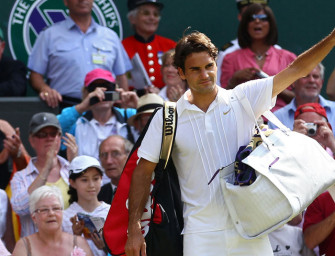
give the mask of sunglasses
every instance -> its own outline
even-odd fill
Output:
[[[58,135],[60,135],[60,132],[58,131],[54,131],[50,132],[39,132],[32,136],[39,138],[39,139],[43,139],[49,137],[49,136],[53,138],[54,138]]]
[[[261,21],[268,21],[269,19],[268,20],[268,15],[266,14],[253,14],[250,19],[251,21],[255,21],[257,19]]]
[[[161,17],[160,16],[160,13],[158,11],[154,12],[150,12],[149,10],[143,9],[145,10],[141,9],[139,10],[139,14],[140,14],[144,16],[148,16],[152,15],[157,18]]]
[[[98,87],[102,87],[107,89],[107,91],[115,91],[116,87],[116,84],[111,82],[98,83],[94,83],[94,82],[90,84],[87,88],[88,92],[92,92]]]

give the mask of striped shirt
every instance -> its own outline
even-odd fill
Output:
[[[11,181],[12,196],[11,201],[12,207],[15,212],[20,216],[21,230],[21,237],[27,236],[37,232],[37,228],[34,225],[30,215],[29,206],[29,198],[28,189],[29,187],[37,177],[40,174],[34,163],[36,161],[36,157],[31,159],[26,168],[20,171],[16,172]],[[58,155],[58,159],[61,165],[60,174],[62,179],[69,185],[68,177],[69,169],[69,165],[68,161]]]

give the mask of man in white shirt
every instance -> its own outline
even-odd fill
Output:
[[[190,89],[177,101],[178,123],[172,156],[178,175],[181,191],[181,197],[184,204],[184,256],[203,255],[209,256],[224,255],[272,255],[272,249],[267,237],[249,240],[240,237],[234,227],[225,205],[225,196],[222,192],[218,176],[208,185],[209,181],[218,169],[233,162],[239,146],[247,144],[251,138],[254,122],[249,119],[246,113],[242,112],[240,116],[236,116],[231,104],[231,92],[216,86],[217,70],[215,60],[217,56],[217,49],[208,37],[198,31],[183,37],[177,44],[174,59],[174,64],[178,69],[180,77],[187,82]],[[160,110],[153,119],[138,151],[139,161],[133,174],[129,198],[129,215],[128,238],[125,248],[127,256],[134,256],[145,255],[145,241],[141,231],[140,221],[145,203],[149,195],[149,190],[152,174],[158,162],[162,137],[162,114]],[[331,35],[311,49],[298,57],[290,66],[273,77],[250,81],[240,86],[251,104],[256,118],[273,105],[272,99],[297,79],[309,73],[330,51],[335,45],[335,29]],[[243,137],[237,142],[237,133],[242,131]]]

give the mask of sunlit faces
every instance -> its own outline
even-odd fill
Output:
[[[251,38],[255,40],[260,39],[265,39],[268,34],[269,34],[270,24],[268,20],[267,19],[265,12],[263,10],[258,13],[251,16],[253,17],[250,17],[250,21],[248,24],[248,32]]]
[[[323,80],[321,76],[320,68],[317,66],[306,76],[297,80],[294,84],[294,90],[296,97],[301,98],[310,102],[314,102],[318,97],[321,91],[323,83]]]
[[[64,0],[65,7],[66,6],[69,10],[71,15],[79,16],[86,15],[91,15],[91,13],[93,5],[93,0]]]
[[[180,76],[183,80],[187,80],[188,85],[192,93],[202,94],[211,93],[215,92],[216,85],[216,81],[217,67],[215,61],[208,53],[204,51],[205,52],[196,52],[191,54],[186,57],[185,64],[185,71],[178,67],[178,71]]]
[[[136,16],[132,16],[130,19],[131,24],[135,27],[136,32],[141,35],[143,34],[148,36],[154,34],[157,30],[159,25],[160,17],[160,13],[159,8],[154,5],[150,4],[145,4],[138,7],[138,11]]]
[[[78,201],[82,200],[81,199],[85,200],[89,200],[96,199],[99,192],[101,188],[101,183],[102,177],[100,172],[94,167],[90,167],[85,170],[83,174],[74,180],[70,179],[69,180],[71,186],[75,189],[76,189],[78,197]]]
[[[59,151],[61,140],[61,134],[59,130],[55,127],[51,126],[47,126],[38,131],[36,134],[32,135],[29,136],[29,141],[32,147],[35,151],[37,155],[37,156],[41,156],[45,155],[52,146],[55,142],[56,143],[55,147],[57,152]]]
[[[181,84],[181,80],[178,74],[178,70],[173,66],[173,60],[171,56],[169,56],[163,64],[161,70],[162,75],[164,83],[167,85],[176,85]]]
[[[32,218],[39,230],[54,230],[60,228],[62,224],[62,220],[63,214],[62,207],[57,197],[53,196],[49,196],[51,197],[46,197],[38,201],[36,205],[36,209],[34,213],[32,214]]]
[[[112,137],[105,141],[104,141],[100,148],[99,156],[101,164],[104,169],[106,174],[108,177],[116,182],[118,181],[122,172],[124,166],[127,159],[127,155],[125,151],[124,139],[117,137]]]

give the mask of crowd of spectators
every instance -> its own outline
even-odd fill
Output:
[[[34,152],[31,157],[21,140],[19,127],[14,128],[5,120],[0,120],[0,198],[2,205],[0,213],[0,252],[16,255],[47,255],[48,250],[59,250],[61,256],[76,252],[80,255],[107,255],[100,232],[91,234],[85,231],[83,221],[79,219],[78,213],[105,219],[113,199],[124,165],[133,146],[155,109],[163,106],[164,101],[178,101],[188,89],[188,83],[180,77],[180,71],[173,64],[175,41],[157,34],[164,6],[159,0],[128,0],[128,19],[134,31],[133,35],[121,41],[114,31],[95,22],[92,16],[93,0],[82,2],[75,0],[63,0],[70,14],[65,20],[58,22],[42,31],[34,45],[26,67],[22,62],[3,55],[5,44],[3,32],[0,28],[0,97],[26,96],[28,82],[48,107],[60,109],[57,115],[47,112],[35,113],[25,128],[29,131],[29,143]],[[237,37],[220,49],[217,61],[218,71],[217,82],[222,88],[231,89],[246,81],[275,75],[288,66],[296,58],[295,54],[278,46],[278,32],[275,16],[268,4],[268,0],[236,0],[239,24]],[[334,127],[335,123],[335,68],[327,84],[328,100],[321,95],[325,70],[321,62],[308,75],[296,81],[279,95],[273,112],[288,128],[315,138],[331,155],[335,155]],[[323,193],[307,210],[305,223],[303,213],[298,221],[289,223],[269,235],[274,255],[312,255],[317,252],[319,244],[321,253],[332,253],[335,236],[335,205],[332,191]],[[133,68],[131,62],[136,52],[139,56],[150,81],[147,87],[136,90],[136,84],[128,84],[128,77]],[[316,124],[316,134],[310,136],[307,132],[306,123]],[[320,232],[327,226],[327,232]],[[52,240],[53,246],[47,245]],[[273,123],[268,126],[274,129]]]

